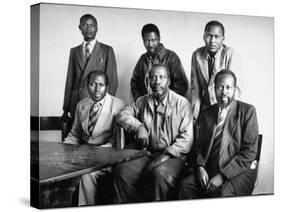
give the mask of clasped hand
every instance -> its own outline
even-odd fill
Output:
[[[135,137],[139,145],[139,147],[140,145],[142,149],[146,147],[147,147],[149,138],[148,137],[148,133],[146,129],[143,125],[142,125],[138,127]]]
[[[208,174],[205,169],[201,166],[197,168],[197,173],[202,190],[203,189],[207,191],[213,191],[223,184],[224,180],[223,174],[219,173],[209,180],[209,178]]]

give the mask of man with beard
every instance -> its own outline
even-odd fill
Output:
[[[202,111],[198,119],[198,135],[195,140],[196,152],[197,152],[195,173],[186,177],[181,186],[180,199],[187,199],[211,197],[221,197],[234,196],[251,195],[256,178],[257,172],[255,165],[255,161],[259,134],[258,129],[258,125],[255,107],[240,101],[234,100],[234,95],[236,88],[236,77],[234,73],[228,70],[222,70],[215,76],[215,92],[218,103]]]
[[[135,67],[131,80],[131,93],[135,102],[139,97],[151,92],[150,86],[149,79],[149,72],[154,64],[160,64],[164,65],[169,68],[170,80],[170,84],[169,88],[179,94],[185,97],[188,87],[188,82],[183,67],[179,58],[176,53],[170,50],[165,48],[161,42],[160,44],[160,34],[159,30],[157,26],[153,24],[147,24],[143,26],[141,33],[144,45],[147,51],[146,53],[142,54]]]
[[[192,56],[191,67],[191,96],[190,98],[194,112],[194,118],[197,119],[200,112],[206,108],[216,103],[215,91],[214,86],[214,80],[216,73],[223,69],[233,70],[235,67],[233,61],[234,50],[230,47],[223,44],[225,37],[225,31],[224,27],[220,22],[216,21],[211,21],[206,24],[203,37],[205,46],[199,48],[194,52]]]
[[[124,107],[124,103],[120,100],[107,93],[108,87],[108,79],[106,74],[101,70],[91,72],[87,78],[89,96],[81,100],[77,105],[74,122],[71,130],[68,135],[64,140],[64,143],[74,144],[78,145],[79,144],[92,145],[104,147],[112,147],[116,146],[116,139],[117,134],[115,126],[115,119],[117,115]],[[95,201],[97,185],[101,177],[109,173],[111,169],[107,168],[93,172],[89,174],[82,175],[79,184],[79,206],[84,205],[94,205],[96,201]]]
[[[116,192],[115,202],[120,203],[167,200],[175,198],[176,191],[178,180],[185,163],[186,155],[190,152],[193,141],[193,118],[191,106],[187,99],[177,94],[169,89],[170,81],[170,75],[167,67],[163,65],[154,65],[149,73],[149,80],[152,93],[141,97],[131,106],[126,107],[117,118],[117,123],[128,132],[134,134],[134,139],[125,142],[139,149],[145,149],[151,153],[151,156],[120,164],[114,169],[114,185]],[[152,189],[146,193],[146,189]]]
[[[79,29],[83,37],[83,43],[71,49],[70,52],[69,62],[66,81],[65,88],[62,119],[64,123],[68,123],[67,127],[62,129],[63,131],[63,139],[71,128],[75,113],[75,109],[78,102],[85,97],[89,96],[87,86],[87,77],[90,72],[94,70],[101,70],[105,72],[108,78],[108,93],[113,96],[115,96],[117,90],[118,84],[118,80],[115,56],[112,47],[97,41],[96,36],[98,29],[97,21],[95,17],[89,14],[84,14],[80,19]]]

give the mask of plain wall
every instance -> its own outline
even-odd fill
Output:
[[[142,26],[147,23],[154,23],[160,28],[161,40],[166,47],[176,52],[180,58],[185,69],[188,78],[190,78],[190,65],[192,52],[197,48],[204,45],[202,37],[205,24],[209,21],[215,19],[220,21],[224,24],[226,31],[225,44],[233,47],[236,51],[239,67],[236,71],[240,87],[242,91],[241,99],[246,102],[255,105],[258,115],[260,133],[264,135],[259,172],[259,181],[254,193],[273,193],[273,187],[273,86],[273,18],[199,13],[164,11],[127,9],[61,5],[41,4],[40,11],[40,48],[39,57],[40,83],[39,87],[40,101],[39,116],[61,116],[64,90],[70,48],[82,43],[82,37],[78,28],[80,16],[86,13],[91,13],[97,18],[99,27],[97,39],[112,46],[115,52],[117,63],[119,82],[117,96],[129,104],[131,100],[129,82],[135,65],[141,54],[145,52],[140,33]],[[44,134],[47,140],[48,135]]]

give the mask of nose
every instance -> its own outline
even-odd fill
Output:
[[[153,46],[153,42],[152,41],[148,41],[148,46],[151,47]]]
[[[98,85],[95,85],[95,91],[100,91],[100,87],[102,86]]]
[[[222,94],[226,95],[225,94],[227,93],[227,89],[228,88],[224,87],[222,89]]]

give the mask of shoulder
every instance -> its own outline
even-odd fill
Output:
[[[89,97],[86,97],[84,98],[77,103],[77,108],[79,108],[83,107],[88,104],[90,104],[91,100]]]
[[[223,45],[223,50],[224,54],[229,55],[233,55],[235,51],[234,48],[230,47],[226,45]]]
[[[193,52],[193,55],[201,55],[206,51],[205,48],[207,47],[203,46],[198,48]]]
[[[179,58],[175,51],[165,48],[164,53],[164,54],[169,56],[170,57]]]
[[[81,48],[81,44],[80,44],[76,46],[71,48],[70,51],[72,53],[80,49],[78,48]]]
[[[97,41],[97,44],[100,45],[100,48],[109,49],[113,49],[112,46],[111,46],[107,44],[105,44],[101,42]]]
[[[141,96],[136,100],[135,104],[137,108],[141,108],[148,103],[149,97],[150,99],[151,94],[147,94],[143,96]]]
[[[169,91],[170,93],[170,100],[174,102],[174,104],[175,102],[177,106],[183,109],[187,109],[190,108],[191,110],[191,103],[184,97],[171,90]]]
[[[241,101],[236,101],[238,106],[241,111],[248,112],[254,112],[256,111],[255,106],[252,105]]]
[[[121,106],[125,106],[125,105],[124,101],[116,97],[112,96],[109,94],[108,95],[112,100],[113,104],[120,105]]]
[[[81,48],[82,44],[79,44],[79,45],[72,47],[71,50],[75,50]]]

